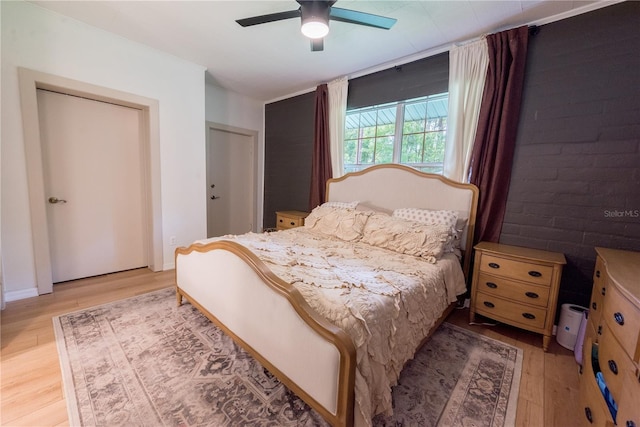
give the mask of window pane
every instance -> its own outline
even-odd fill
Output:
[[[357,140],[344,140],[344,157],[343,162],[346,164],[357,163]]]
[[[423,140],[424,134],[412,134],[403,136],[401,154],[401,163],[422,163],[422,150]]]
[[[344,138],[346,140],[354,140],[358,138],[358,136],[359,128],[352,129],[348,128],[345,129]]]
[[[445,132],[430,132],[425,135],[425,145],[424,162],[428,163],[433,162],[442,162],[444,158],[445,140]]]
[[[391,135],[391,137],[376,138],[376,149],[375,162],[376,164],[383,163],[392,163],[393,159],[394,139]]]
[[[374,156],[375,142],[375,138],[367,138],[362,140],[361,145],[361,153],[360,164],[373,164]]]
[[[375,137],[376,127],[374,126],[367,126],[369,127],[365,127],[361,128],[361,135],[359,135],[363,138],[370,138]]]

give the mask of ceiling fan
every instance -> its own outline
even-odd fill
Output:
[[[395,23],[397,19],[352,10],[332,7],[337,0],[296,0],[300,7],[295,10],[274,13],[236,20],[239,25],[245,27],[293,18],[301,17],[301,32],[311,40],[311,51],[323,51],[323,38],[329,33],[329,20],[333,20],[389,30]]]

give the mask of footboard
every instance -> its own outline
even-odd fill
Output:
[[[352,425],[354,406],[354,385],[356,358],[355,348],[349,335],[320,316],[310,307],[295,288],[277,277],[255,255],[242,245],[228,241],[218,241],[204,245],[198,244],[176,249],[176,281],[178,305],[184,297],[221,328],[283,383],[318,412],[333,425]]]

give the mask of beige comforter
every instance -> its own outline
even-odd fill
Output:
[[[391,386],[395,385],[405,362],[413,357],[415,350],[447,306],[466,290],[463,274],[457,256],[449,254],[433,264],[421,258],[402,254],[361,243],[346,242],[300,227],[291,230],[260,234],[251,233],[237,236],[227,236],[201,241],[205,243],[215,240],[233,240],[249,248],[278,276],[296,287],[312,308],[350,335],[357,350],[357,364],[355,384],[356,411],[368,425],[377,413],[392,413]]]

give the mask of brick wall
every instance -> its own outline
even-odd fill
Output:
[[[587,306],[590,296],[595,258],[594,246],[599,246],[640,251],[640,2],[624,2],[582,15],[542,26],[538,34],[530,38],[523,102],[506,213],[500,241],[504,243],[563,252],[568,262],[562,277],[558,307],[565,301]]]

